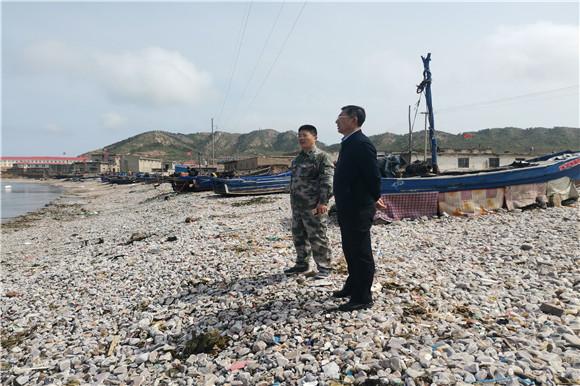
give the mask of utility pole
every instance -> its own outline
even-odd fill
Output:
[[[409,105],[408,108],[408,116],[409,132],[409,136],[408,147],[409,155],[408,164],[410,165],[412,162],[412,133],[411,114],[411,105]]]
[[[427,158],[428,138],[428,126],[427,128],[428,116],[429,112],[427,111],[425,112],[420,112],[425,116],[424,133],[424,161],[425,163]]]
[[[214,164],[215,160],[215,153],[214,134],[214,118],[211,118],[211,132],[212,150],[212,165]]]

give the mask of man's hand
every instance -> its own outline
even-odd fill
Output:
[[[376,203],[376,209],[381,210],[386,210],[387,208],[383,201],[383,200],[382,196]]]
[[[315,216],[316,215],[320,215],[328,212],[328,206],[323,204],[318,204],[314,211]]]

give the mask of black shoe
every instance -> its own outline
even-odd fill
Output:
[[[285,270],[284,271],[285,274],[288,275],[293,275],[303,273],[308,271],[309,269],[310,268],[306,265],[296,265],[292,267]]]
[[[341,290],[332,292],[332,297],[334,298],[346,298],[351,296],[350,292],[344,289]]]
[[[370,308],[374,305],[372,301],[366,303],[354,302],[352,300],[348,302],[339,306],[338,309],[339,311],[348,312],[357,310],[361,310]]]
[[[317,273],[316,274],[313,278],[315,280],[320,280],[327,279],[329,278],[331,274],[331,270],[329,269],[323,268],[319,268]]]

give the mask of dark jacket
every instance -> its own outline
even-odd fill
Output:
[[[342,144],[335,170],[333,190],[338,211],[349,212],[356,212],[374,207],[376,202],[380,197],[380,175],[377,163],[376,150],[374,146],[367,137],[359,130],[346,139]]]

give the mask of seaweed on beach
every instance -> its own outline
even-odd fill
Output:
[[[191,355],[202,353],[217,354],[225,348],[229,342],[230,338],[226,336],[221,335],[218,330],[213,329],[205,333],[193,336],[186,344],[182,354],[183,358],[187,358]]]
[[[256,204],[265,204],[274,202],[276,201],[272,198],[264,197],[253,197],[253,198],[243,201],[239,202],[235,202],[231,204],[234,207],[248,206]]]
[[[19,345],[31,336],[36,329],[36,326],[34,326],[29,329],[14,333],[10,333],[6,331],[2,331],[0,342],[0,346],[4,349],[9,350],[14,347]]]
[[[149,197],[143,200],[139,203],[140,205],[148,203],[155,201],[164,201],[168,200],[173,197],[177,196],[179,194],[176,192],[168,192],[166,193],[161,193],[151,197]]]
[[[93,215],[97,212],[92,212],[82,208],[82,205],[77,203],[70,204],[48,204],[44,207],[35,211],[19,216],[2,224],[3,230],[17,230],[24,229],[33,225],[33,223],[46,217],[49,217],[55,220],[64,221],[74,219],[80,216],[86,216]]]

